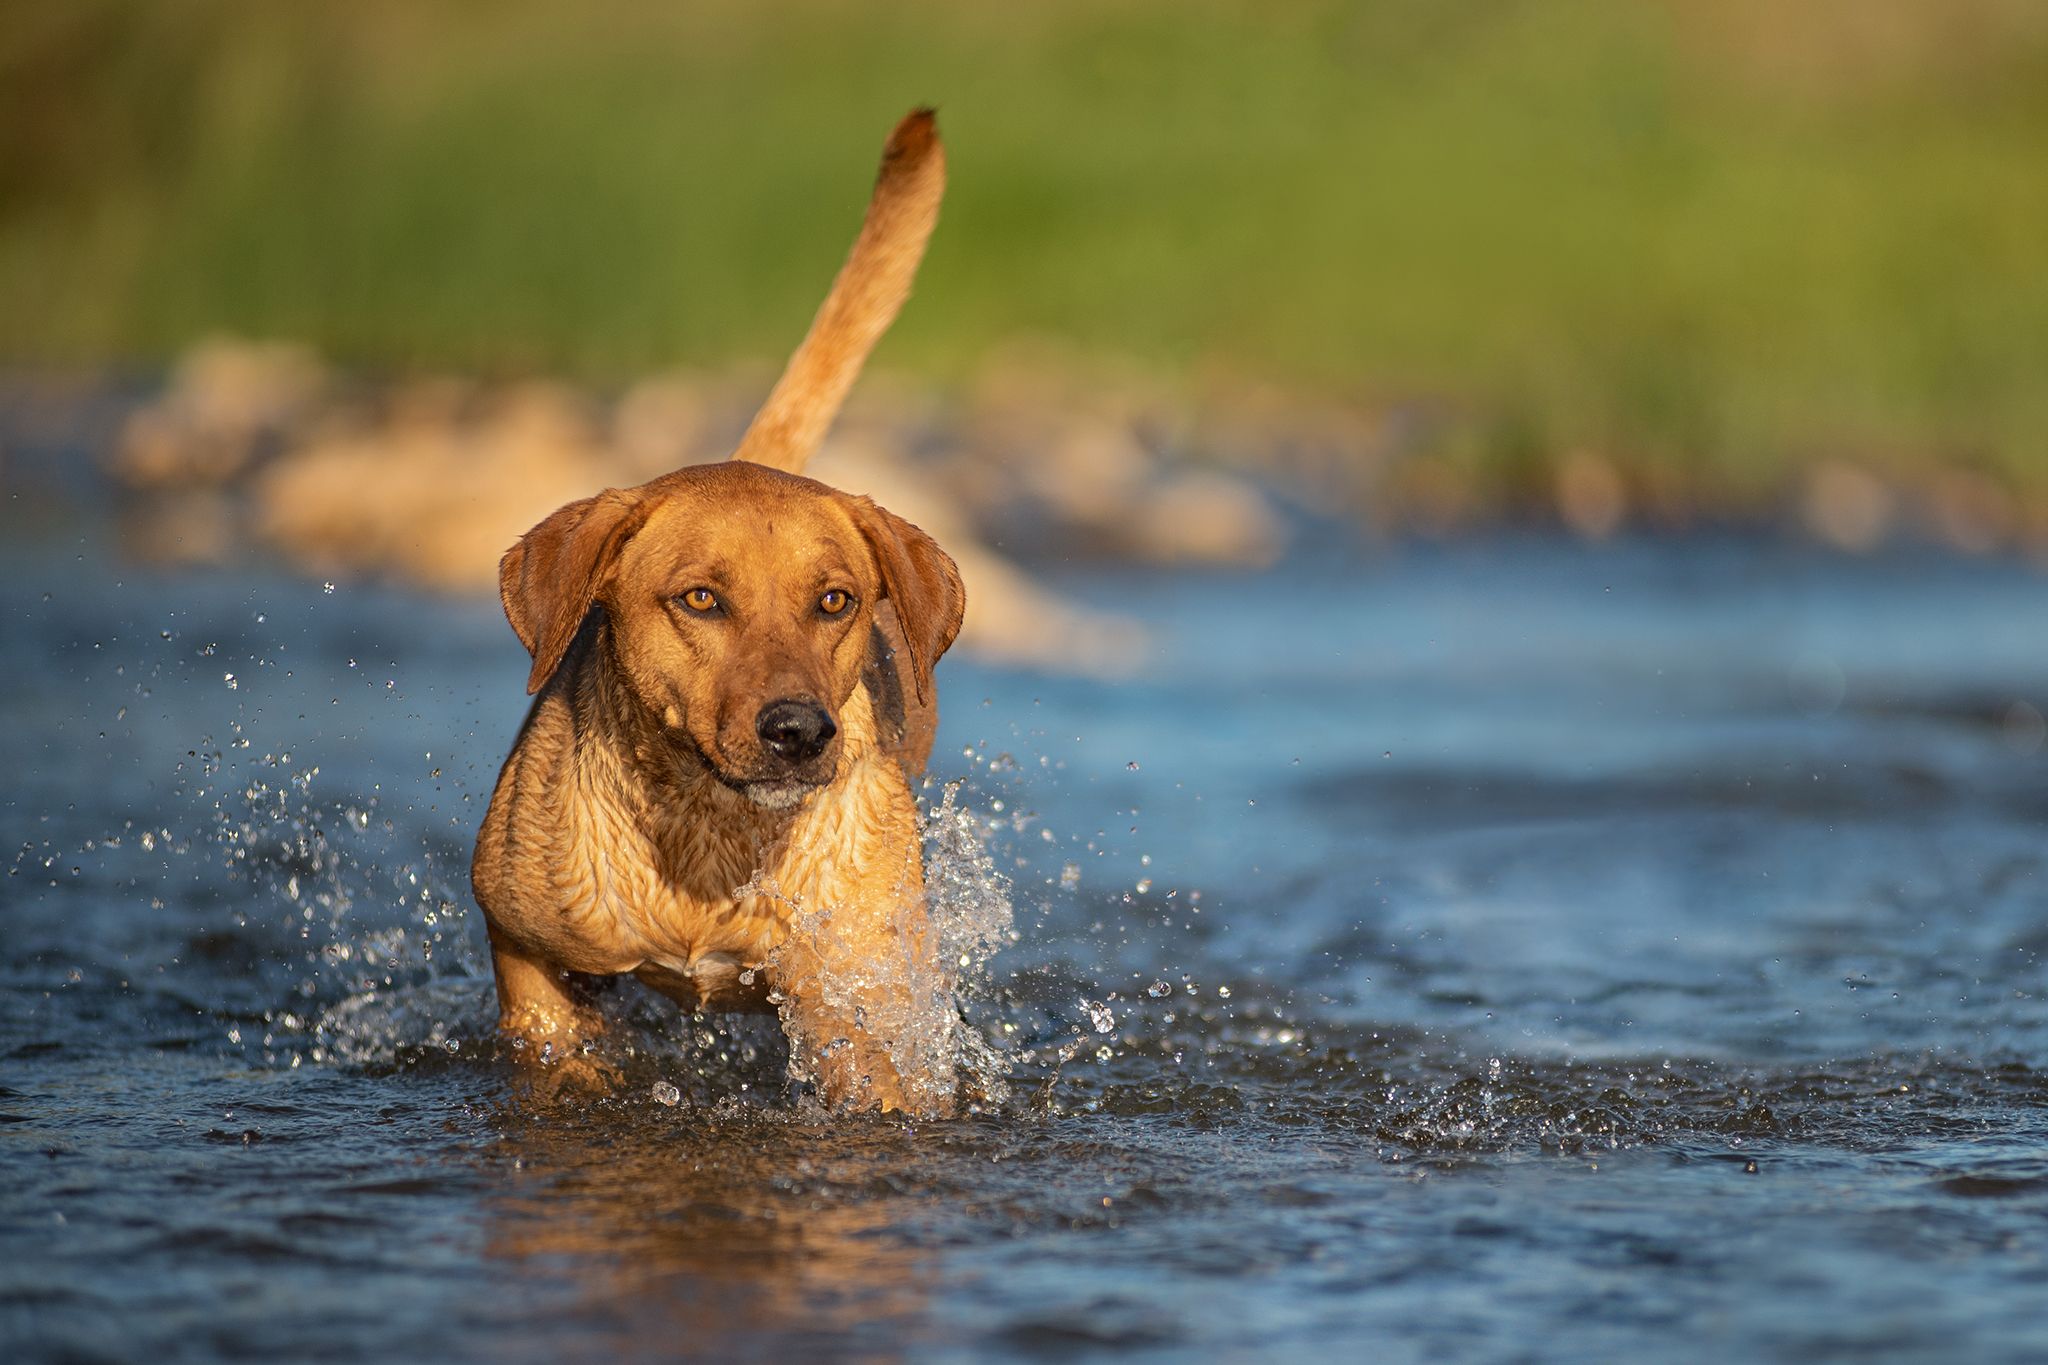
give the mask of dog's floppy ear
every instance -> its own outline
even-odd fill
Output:
[[[610,490],[563,506],[524,535],[500,560],[500,596],[509,622],[534,659],[526,691],[538,691],[558,668],[594,602],[606,571],[623,545],[645,520],[648,504],[637,490]]]
[[[913,676],[919,702],[929,702],[935,662],[951,646],[964,620],[965,590],[955,562],[927,533],[863,496],[849,499],[855,521],[875,556],[880,573],[882,594],[893,602],[911,658]]]

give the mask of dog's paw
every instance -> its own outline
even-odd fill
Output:
[[[523,1097],[544,1105],[565,1101],[601,1099],[619,1093],[624,1083],[623,1073],[609,1061],[579,1050],[557,1054],[551,1046],[543,1047],[520,1053],[518,1088]]]
[[[958,1111],[952,1086],[927,1075],[901,1075],[885,1051],[842,1048],[829,1053],[813,1071],[818,1096],[827,1109],[840,1114],[874,1114],[909,1120],[939,1120],[954,1117]]]

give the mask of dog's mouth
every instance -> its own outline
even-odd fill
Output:
[[[706,767],[719,783],[762,809],[779,811],[793,809],[826,783],[819,780],[789,773],[766,776],[744,776],[728,770],[724,764],[706,755]]]
[[[793,779],[778,779],[743,781],[721,778],[755,805],[767,810],[788,810],[800,805],[809,795],[818,790],[819,784]]]
[[[798,808],[810,795],[829,783],[830,776],[806,776],[796,772],[787,772],[758,776],[735,772],[727,763],[725,756],[715,744],[707,745],[683,729],[677,728],[672,731],[681,740],[703,770],[721,785],[763,810],[780,811]]]

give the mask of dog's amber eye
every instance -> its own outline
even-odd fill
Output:
[[[819,610],[828,615],[837,615],[844,611],[852,601],[850,595],[842,590],[834,589],[826,592],[820,599]]]
[[[716,594],[704,587],[697,587],[687,591],[682,597],[684,604],[692,610],[701,613],[708,613],[716,609],[719,604]]]

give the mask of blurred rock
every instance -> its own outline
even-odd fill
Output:
[[[1603,540],[1612,536],[1619,527],[1627,510],[1627,493],[1619,473],[1610,461],[1589,451],[1577,450],[1567,455],[1558,467],[1555,478],[1555,494],[1560,517],[1569,530],[1584,539]]]
[[[1854,552],[1867,552],[1880,544],[1891,530],[1896,510],[1896,497],[1891,487],[1862,466],[1839,460],[1823,460],[1808,471],[1800,507],[1806,530],[1834,548]]]
[[[1158,445],[1183,439],[1185,421],[1155,396],[1131,393],[1076,397],[1052,380],[1014,375],[979,389],[961,425],[964,438],[953,459],[940,462],[939,475],[987,530],[1091,555],[1159,563],[1265,567],[1278,558],[1286,543],[1285,527],[1267,499],[1249,480],[1214,467],[1200,468],[1161,456]]]
[[[1158,477],[1136,509],[1132,522],[1133,545],[1152,561],[1169,564],[1201,564],[1264,568],[1275,562],[1285,548],[1285,529],[1265,499],[1243,480],[1217,471],[1201,470]]]
[[[309,350],[295,345],[214,339],[195,347],[175,368],[160,399],[134,412],[123,429],[113,457],[116,476],[131,488],[167,488],[226,483],[256,460],[264,443],[282,441],[329,393],[328,371]]]
[[[448,384],[414,386],[396,397],[389,421],[371,429],[313,441],[272,461],[253,486],[253,523],[262,540],[301,568],[326,575],[393,576],[443,591],[494,591],[498,561],[513,541],[555,508],[609,485],[631,482],[622,461],[598,439],[591,413],[570,391],[554,385],[530,384],[511,387],[477,402]]]
[[[1206,387],[1193,433],[1210,464],[1251,468],[1295,492],[1306,504],[1385,532],[1398,520],[1388,502],[1386,483],[1389,470],[1410,448],[1422,423],[1420,409],[1410,403],[1371,410],[1290,394],[1270,386],[1219,383]]]
[[[2011,541],[2019,528],[2019,511],[2007,487],[1987,474],[1971,469],[1951,467],[1938,473],[1929,491],[1929,512],[1935,530],[1948,545],[1965,553],[1984,554],[2001,548]]]

